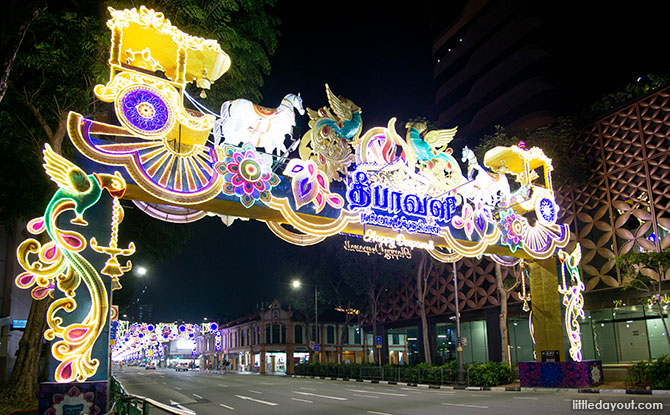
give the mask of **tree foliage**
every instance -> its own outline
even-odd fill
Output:
[[[632,251],[628,253],[618,256],[616,260],[617,264],[620,268],[625,279],[622,288],[627,289],[635,289],[643,291],[647,291],[659,284],[659,281],[653,278],[645,272],[640,271],[646,268],[657,271],[661,279],[665,269],[670,268],[670,249],[667,248],[659,252],[638,252]]]
[[[510,133],[500,126],[496,126],[496,132],[491,135],[484,136],[479,144],[473,149],[481,163],[487,150],[497,146],[506,146],[517,145],[524,140],[526,147],[540,147],[548,157],[552,159],[554,170],[552,174],[552,180],[555,188],[561,185],[578,185],[585,182],[587,165],[583,156],[572,151],[571,147],[577,138],[577,132],[571,119],[567,118],[559,118],[555,123],[531,131],[527,130],[520,133]]]

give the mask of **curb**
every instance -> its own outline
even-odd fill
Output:
[[[369,383],[383,384],[423,388],[451,390],[478,391],[515,392],[562,392],[590,394],[613,394],[636,395],[647,395],[670,396],[670,390],[652,390],[630,389],[608,389],[586,388],[553,388],[531,387],[475,387],[417,384],[401,382],[364,379],[354,379],[316,376],[294,375],[288,375],[295,378],[349,381]]]

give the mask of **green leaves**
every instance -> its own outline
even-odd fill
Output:
[[[645,291],[649,290],[657,281],[639,270],[646,268],[657,271],[659,275],[663,275],[663,271],[670,267],[670,249],[667,248],[660,252],[638,252],[632,251],[626,254],[621,255],[616,258],[616,262],[627,281],[623,284],[622,288],[627,289],[635,289]]]
[[[496,133],[482,137],[480,144],[474,148],[479,161],[483,162],[485,152],[496,146],[509,146],[516,145],[523,140],[528,148],[535,146],[541,148],[548,157],[552,159],[554,170],[552,174],[552,180],[556,190],[559,186],[583,184],[587,177],[586,173],[587,167],[584,157],[571,150],[571,146],[577,140],[578,135],[571,119],[563,117],[558,119],[555,123],[531,131],[527,130],[521,133],[509,134],[502,126],[496,126]]]

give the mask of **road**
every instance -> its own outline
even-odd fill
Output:
[[[596,410],[573,410],[573,400],[587,400],[593,402],[623,403],[663,402],[664,410],[616,410],[615,414],[666,413],[670,407],[670,396],[649,396],[606,394],[582,394],[562,392],[507,392],[427,389],[419,387],[285,377],[195,372],[177,372],[173,369],[146,370],[138,367],[126,367],[121,371],[115,366],[114,374],[129,393],[149,397],[158,401],[195,412],[199,415],[218,414],[239,415],[243,414],[342,415],[377,415],[512,414],[516,415],[582,413],[605,413],[610,411]],[[161,413],[152,409],[151,413]]]

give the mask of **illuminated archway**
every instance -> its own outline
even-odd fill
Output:
[[[132,265],[121,265],[116,257],[132,255],[135,246],[117,247],[118,226],[124,216],[118,198],[134,200],[152,217],[180,223],[201,219],[208,213],[262,220],[277,237],[297,245],[313,245],[341,232],[362,235],[365,240],[385,246],[427,250],[438,261],[453,262],[465,257],[500,254],[544,262],[556,254],[569,273],[559,290],[570,310],[565,316],[573,360],[580,360],[577,317],[581,315],[583,285],[577,270],[580,254],[560,251],[569,241],[569,227],[560,224],[550,176],[554,166],[541,149],[520,145],[489,149],[482,165],[466,146],[460,160],[468,165],[465,175],[449,144],[457,129],[429,131],[423,123],[408,124],[405,138],[397,134],[394,117],[386,125],[363,132],[361,110],[353,101],[334,94],[326,84],[327,105],[315,111],[308,108],[310,130],[299,140],[298,157],[287,160],[260,152],[256,147],[281,148],[275,140],[293,120],[294,110],[303,111],[301,96],[289,93],[277,109],[234,100],[223,105],[250,109],[238,113],[231,110],[219,117],[184,108],[187,81],[206,88],[228,70],[231,61],[216,41],[190,36],[175,27],[160,13],[144,8],[130,10],[112,10],[108,26],[112,32],[109,81],[94,88],[97,99],[114,104],[118,126],[90,119],[73,112],[68,117],[68,134],[92,174],[45,148],[45,170],[59,187],[42,217],[29,222],[28,229],[33,234],[47,233],[51,240],[43,244],[32,238],[22,243],[17,254],[25,271],[15,279],[18,286],[32,289],[33,297],[57,296],[47,315],[49,327],[44,337],[53,341],[52,354],[59,363],[51,379],[63,383],[105,379],[108,344],[103,333],[109,329],[110,291],[121,287],[119,279]],[[121,327],[124,336],[131,331],[158,342],[171,338],[174,326]],[[107,235],[87,226],[86,217],[112,226],[107,247],[97,242]],[[108,256],[101,267],[92,251]],[[516,190],[511,191],[507,176],[516,180]],[[103,199],[94,218],[88,213]],[[548,293],[559,289],[555,277]],[[61,219],[68,217],[81,233]],[[554,306],[551,322],[557,320]]]

